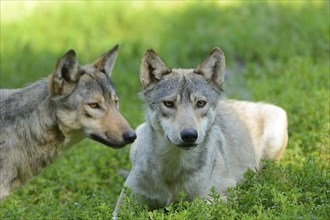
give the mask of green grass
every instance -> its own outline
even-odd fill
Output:
[[[224,50],[228,66],[232,71],[225,88],[228,97],[275,103],[287,110],[289,121],[289,147],[280,163],[266,162],[266,168],[260,173],[246,172],[246,181],[232,189],[227,203],[222,202],[215,192],[213,204],[207,204],[198,198],[190,203],[182,200],[167,207],[167,211],[161,210],[150,211],[136,203],[133,195],[128,198],[122,212],[122,219],[330,219],[330,193],[329,92],[329,1],[264,2],[232,3],[158,3],[146,2],[142,3],[128,2],[123,3],[109,2],[40,2],[33,5],[1,1],[1,47],[0,86],[10,88],[19,87],[48,75],[52,70],[58,58],[72,47],[77,51],[79,62],[83,64],[91,61],[117,43],[122,46],[112,76],[121,99],[121,111],[134,128],[143,121],[143,108],[137,94],[140,90],[138,76],[140,59],[146,49],[153,48],[173,67],[193,67],[198,65],[213,47],[218,46]],[[89,140],[85,140],[66,153],[25,186],[13,191],[12,195],[0,204],[0,219],[110,219],[116,200],[125,181],[118,170],[130,168],[128,157],[129,147],[116,151]],[[243,64],[243,68],[238,68],[237,63]]]

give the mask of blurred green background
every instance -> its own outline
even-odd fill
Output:
[[[264,172],[246,182],[249,186],[236,187],[236,199],[228,206],[197,206],[197,201],[182,210],[178,209],[165,215],[162,211],[148,212],[144,209],[135,211],[128,208],[122,219],[148,218],[153,219],[171,219],[272,218],[315,218],[325,219],[329,216],[329,126],[329,1],[323,1],[184,1],[122,1],[5,1],[1,0],[1,45],[0,88],[18,88],[50,74],[58,58],[71,48],[75,49],[80,64],[89,63],[116,44],[120,43],[120,51],[112,76],[121,100],[121,111],[134,128],[143,121],[143,107],[138,95],[140,88],[138,76],[140,59],[147,49],[152,48],[157,51],[170,67],[196,67],[214,46],[218,46],[225,52],[228,71],[225,93],[231,98],[270,102],[282,106],[288,112],[290,141],[284,157],[279,165],[271,165],[267,172],[275,174],[269,176]],[[89,140],[84,140],[23,187],[17,190],[1,204],[0,218],[19,219],[56,219],[60,218],[79,219],[100,219],[109,218],[124,181],[119,171],[130,168],[128,157],[129,147],[116,151]],[[262,203],[265,197],[274,203]],[[197,216],[206,210],[206,217]],[[213,216],[215,209],[219,215]]]

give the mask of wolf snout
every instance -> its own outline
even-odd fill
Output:
[[[196,129],[192,128],[189,128],[182,130],[180,133],[181,138],[183,142],[187,144],[191,144],[195,142],[196,141],[198,137],[198,133]]]
[[[135,132],[133,131],[129,131],[127,132],[126,132],[122,135],[123,139],[124,140],[126,144],[133,143],[136,138],[137,137]]]

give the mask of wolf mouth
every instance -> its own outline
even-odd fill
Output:
[[[167,141],[172,144],[182,149],[186,150],[190,150],[196,147],[198,144],[190,143],[189,144],[185,143],[181,143],[177,144],[171,141],[169,137],[166,135],[165,136]]]
[[[186,150],[190,150],[196,147],[198,145],[196,144],[181,144],[179,145],[175,145],[181,148],[182,149]]]
[[[107,146],[114,148],[120,148],[125,146],[127,144],[123,142],[124,143],[119,143],[114,141],[109,138],[110,139],[106,139],[97,134],[92,133],[92,134],[89,135],[90,138]]]

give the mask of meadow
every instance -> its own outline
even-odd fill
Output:
[[[228,98],[243,99],[273,103],[287,110],[289,121],[289,143],[283,158],[278,164],[267,160],[265,168],[261,173],[246,172],[245,181],[231,189],[227,202],[222,202],[216,192],[212,193],[214,200],[210,205],[198,198],[189,203],[182,199],[163,210],[150,211],[146,208],[137,204],[133,195],[127,198],[120,219],[173,219],[177,220],[190,219],[330,219],[330,148],[329,133],[330,129],[329,58],[330,49],[329,28],[329,2],[325,1],[207,2],[147,2],[67,1],[17,2],[1,1],[1,43],[0,88],[18,88],[50,74],[58,58],[71,48],[75,48],[80,64],[88,63],[116,44],[120,44],[119,54],[112,76],[120,98],[120,110],[134,128],[144,121],[143,104],[138,96],[141,88],[138,77],[140,60],[147,49],[154,48],[171,67],[196,67],[214,46],[218,46],[225,52],[229,75],[226,79],[225,91]],[[130,169],[128,146],[120,150],[115,150],[86,139],[71,149],[24,186],[16,190],[0,204],[0,219],[110,219],[116,202],[125,180],[120,171]]]

